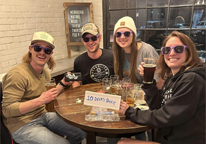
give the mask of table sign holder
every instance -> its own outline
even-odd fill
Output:
[[[119,110],[120,103],[121,97],[119,96],[108,94],[100,93],[96,92],[86,91],[85,94],[84,101],[84,105],[88,105],[93,107],[88,115],[85,115],[85,120],[88,121],[118,121],[120,120],[119,115],[114,113],[114,111],[107,111],[107,108],[112,109]]]
[[[108,94],[93,92],[89,91],[85,91],[84,104],[85,105],[96,106],[100,107],[113,109],[118,110],[119,110],[121,98],[120,96]]]

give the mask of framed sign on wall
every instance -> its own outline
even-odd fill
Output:
[[[81,41],[81,29],[83,26],[84,25],[89,22],[93,22],[93,7],[92,3],[68,3],[66,2],[62,5],[64,5],[65,11],[65,19],[66,33],[67,41],[68,53],[68,57],[71,57],[71,46],[82,45],[84,44]]]

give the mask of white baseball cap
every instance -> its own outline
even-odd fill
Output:
[[[49,34],[45,32],[35,32],[33,35],[32,39],[31,44],[35,43],[37,41],[44,41],[48,43],[52,46],[53,50],[55,48],[54,43],[54,38]]]

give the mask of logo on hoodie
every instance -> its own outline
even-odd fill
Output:
[[[168,90],[167,89],[163,96],[163,100],[162,101],[161,106],[164,106],[166,104],[167,100],[171,99],[172,95],[172,88]],[[165,88],[164,87],[164,89],[165,89]]]

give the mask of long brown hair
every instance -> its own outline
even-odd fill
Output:
[[[167,36],[163,42],[163,44],[162,46],[164,47],[169,39],[173,37],[178,37],[183,44],[187,46],[187,49],[184,50],[187,50],[187,58],[185,62],[182,65],[180,69],[181,73],[182,72],[190,68],[203,66],[204,65],[202,61],[200,60],[195,46],[192,40],[186,35],[177,31],[173,31],[169,36]],[[158,60],[157,65],[158,63],[158,72],[159,76],[163,79],[165,79],[171,75],[171,68],[169,68],[165,62],[164,57],[165,56],[161,53]]]
[[[119,75],[119,78],[122,79],[123,77],[123,60],[124,62],[123,48],[122,48],[117,44],[115,35],[114,34],[114,39],[112,47],[114,56],[114,71],[116,75]],[[133,83],[137,83],[136,75],[135,74],[137,62],[137,56],[138,52],[137,45],[135,38],[135,36],[133,33],[133,40],[131,44],[131,48],[130,63],[130,69],[129,76],[131,79]]]
[[[22,61],[22,62],[26,63],[30,63],[31,61],[31,54],[32,53],[28,52],[23,56]],[[56,64],[53,57],[50,57],[49,61],[47,63],[49,69],[53,70],[53,68],[54,68]]]

